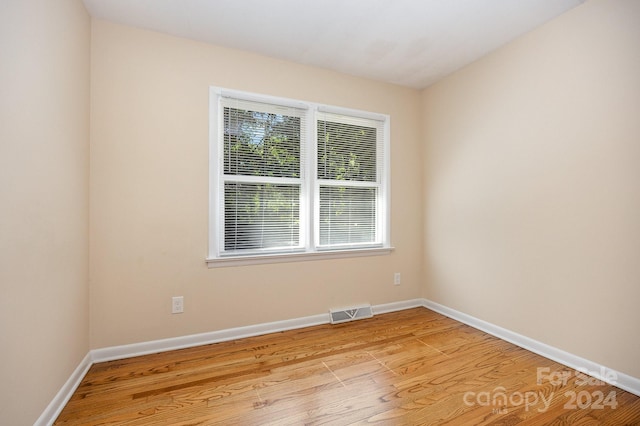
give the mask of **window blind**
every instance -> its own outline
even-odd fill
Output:
[[[221,246],[223,254],[233,254],[239,252],[294,249],[301,246],[300,233],[300,199],[302,192],[302,165],[304,161],[304,147],[302,140],[305,134],[305,113],[302,109],[223,97],[221,101],[222,110],[222,130],[223,202],[221,214],[223,218],[224,232],[220,234],[223,239]]]
[[[319,248],[347,248],[364,245],[370,246],[381,243],[379,232],[379,204],[383,148],[382,141],[382,123],[374,120],[321,112],[317,118],[317,179],[319,198],[318,236],[317,240]]]

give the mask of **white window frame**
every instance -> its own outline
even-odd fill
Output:
[[[308,102],[226,89],[211,86],[210,91],[209,178],[209,251],[206,261],[209,268],[267,263],[274,263],[389,254],[393,249],[390,242],[390,121],[389,115],[331,106]],[[221,250],[224,224],[220,204],[224,200],[222,156],[223,151],[222,136],[224,129],[221,111],[221,98],[228,98],[303,109],[307,112],[306,137],[300,139],[307,142],[305,147],[300,148],[306,152],[302,157],[300,166],[302,179],[300,210],[300,219],[301,223],[300,236],[302,247],[297,250],[270,251],[263,253],[252,252],[229,255]],[[377,220],[376,226],[377,234],[376,243],[362,246],[351,246],[347,248],[325,248],[319,246],[319,221],[314,219],[319,216],[319,184],[327,182],[317,179],[316,130],[318,112],[346,116],[351,118],[378,121],[382,127],[382,159],[377,165],[380,178],[377,184],[378,193]],[[348,186],[355,183],[347,181]]]

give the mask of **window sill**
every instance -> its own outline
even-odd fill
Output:
[[[345,258],[373,256],[387,255],[394,251],[394,247],[380,247],[378,248],[339,250],[298,253],[285,253],[241,256],[217,258],[207,258],[206,261],[208,268],[228,267],[292,262],[308,261]]]

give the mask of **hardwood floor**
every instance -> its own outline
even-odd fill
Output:
[[[460,425],[570,424],[591,425],[640,425],[640,397],[580,374],[566,367],[424,308],[417,308],[338,325],[325,325],[93,365],[55,424],[60,425],[100,425],[115,424],[138,425],[224,425],[376,424],[399,425],[443,424]]]

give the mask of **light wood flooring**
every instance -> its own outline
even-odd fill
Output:
[[[416,308],[338,325],[324,325],[93,365],[57,420],[56,425],[307,425],[323,424],[338,425],[362,424],[415,425],[449,424],[454,425],[506,425],[525,424],[548,425],[640,425],[640,397],[582,375],[564,366],[424,308]]]

